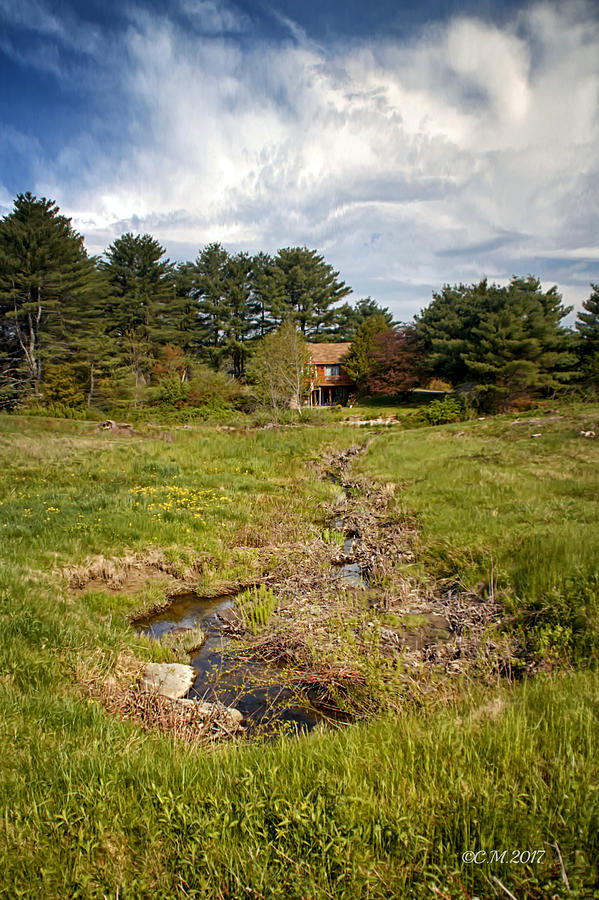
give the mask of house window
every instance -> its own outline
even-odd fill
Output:
[[[340,365],[325,365],[325,377],[334,377],[340,375]]]

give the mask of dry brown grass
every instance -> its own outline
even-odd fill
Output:
[[[216,740],[229,739],[243,732],[242,728],[232,720],[223,704],[214,703],[207,709],[206,705],[195,702],[172,700],[157,693],[141,690],[139,683],[145,664],[130,653],[124,653],[118,657],[110,674],[106,675],[97,664],[90,669],[81,665],[79,674],[83,692],[87,699],[99,702],[109,713],[137,723],[145,730],[152,730],[170,734],[176,739],[190,743],[206,744]]]

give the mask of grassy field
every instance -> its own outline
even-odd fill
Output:
[[[97,433],[90,423],[0,417],[0,688],[2,896],[48,898],[274,898],[507,897],[599,898],[598,682],[596,670],[599,442],[581,438],[578,431],[598,425],[599,409],[588,407],[538,421],[505,417],[436,428],[383,430],[354,465],[357,473],[398,484],[396,515],[418,523],[420,551],[410,570],[415,578],[447,577],[494,591],[507,610],[507,626],[519,631],[543,670],[533,679],[487,686],[469,681],[428,706],[310,736],[206,748],[190,746],[111,715],[82,691],[86,670],[112,674],[123,653],[159,659],[161,649],[136,636],[126,617],[165,593],[160,578],[135,590],[69,592],[62,570],[98,555],[126,557],[161,552],[175,573],[195,562],[202,584],[261,577],[268,550],[308,539],[327,525],[323,507],[339,489],[315,475],[312,463],[326,448],[344,449],[367,435],[344,425],[231,432],[210,427],[159,429],[143,426],[134,436]]]

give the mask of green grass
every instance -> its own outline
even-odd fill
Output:
[[[110,715],[79,690],[86,664],[110,675],[120,654],[129,648],[147,660],[166,652],[135,634],[126,617],[135,609],[161,599],[165,587],[149,584],[137,593],[89,590],[71,595],[58,571],[93,554],[124,555],[162,547],[176,571],[200,554],[204,582],[259,576],[264,548],[321,534],[328,524],[322,507],[339,489],[315,477],[309,463],[327,445],[350,446],[357,429],[334,426],[228,434],[209,427],[121,437],[94,433],[89,423],[0,417],[0,798],[0,895],[13,898],[284,898],[494,897],[494,875],[519,898],[599,897],[598,684],[595,670],[562,671],[514,686],[480,689],[465,685],[460,698],[339,730],[257,744],[194,749]],[[564,601],[590,615],[594,599],[582,589],[596,559],[597,444],[576,437],[574,417],[536,440],[508,419],[380,435],[357,467],[403,485],[401,510],[423,523],[421,572],[427,567],[474,582],[491,569],[508,602],[545,605],[555,582]],[[465,865],[464,850],[547,850],[538,864]],[[554,844],[558,844],[572,891],[567,894]],[[568,577],[582,594],[565,593]]]
[[[414,571],[422,573],[433,571],[447,578],[458,578],[467,586],[495,590],[507,609],[526,630],[525,637],[549,655],[574,655],[580,663],[597,653],[599,602],[599,441],[582,438],[578,432],[599,420],[598,407],[568,410],[561,418],[502,417],[380,436],[368,456],[357,462],[357,468],[384,481],[395,481],[402,486],[399,503],[404,514],[416,517],[421,529],[420,552]]]

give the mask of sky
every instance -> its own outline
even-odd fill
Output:
[[[205,244],[218,241],[231,251],[275,251],[282,246],[306,246],[321,253],[359,297],[371,296],[405,322],[420,311],[443,284],[472,283],[484,277],[505,285],[512,275],[536,274],[546,288],[556,284],[567,303],[579,307],[599,278],[599,3],[588,0],[525,3],[494,0],[229,0],[0,0],[0,216],[10,212],[15,195],[24,191],[54,199],[85,239],[89,252],[100,254],[122,232],[150,233],[164,245],[170,259],[193,259]]]

